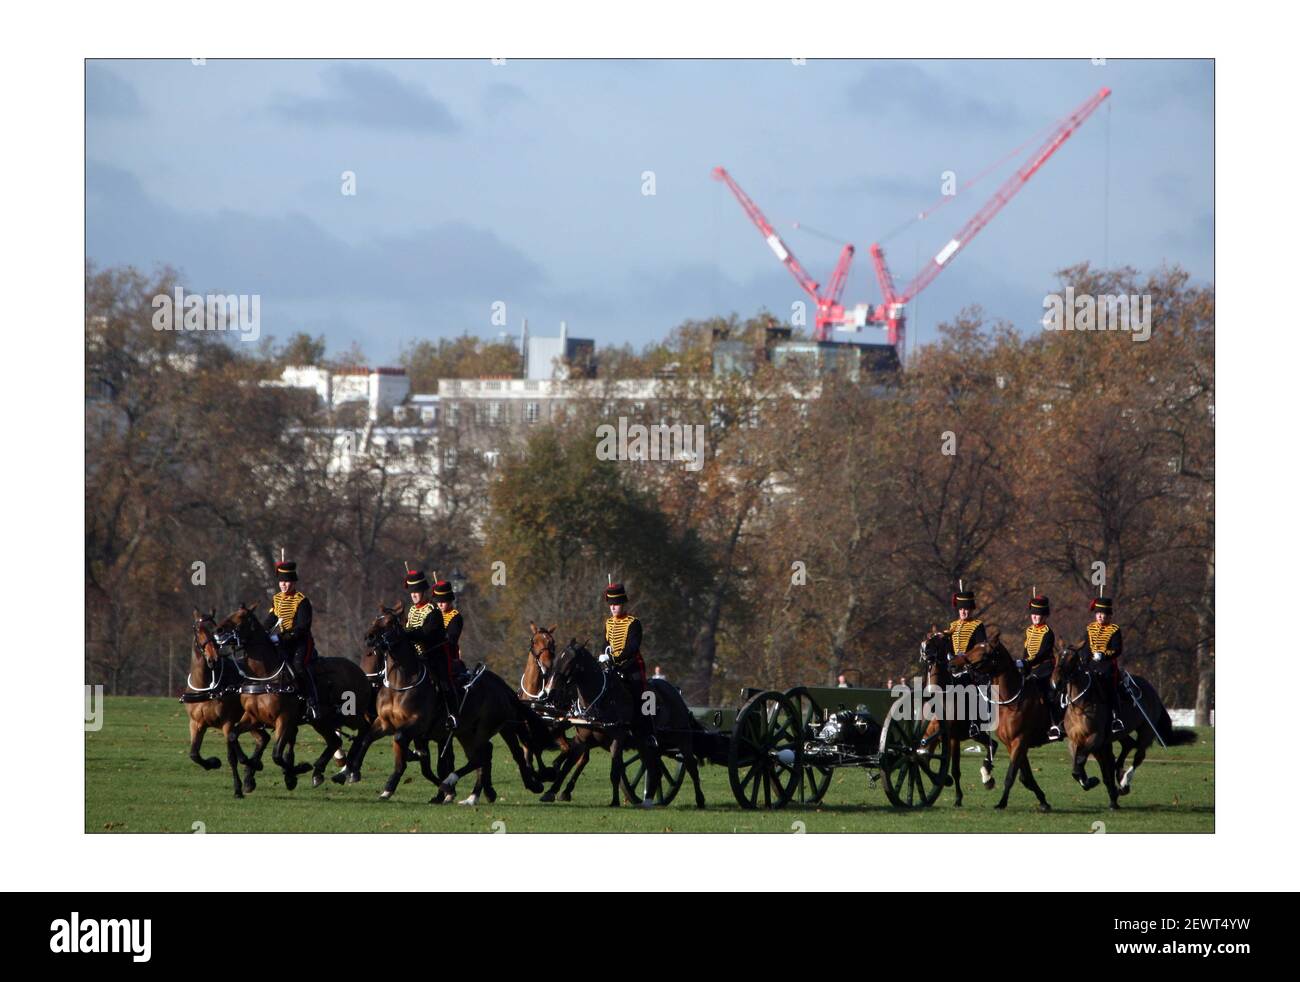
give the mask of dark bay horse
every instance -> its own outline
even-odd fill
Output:
[[[384,607],[366,637],[366,645],[384,653],[389,685],[380,690],[391,693],[371,728],[352,744],[345,778],[350,783],[360,779],[360,766],[371,743],[390,732],[395,734],[395,771],[385,789],[390,796],[405,767],[405,744],[418,737],[427,751],[421,765],[426,777],[439,784],[430,804],[439,804],[453,799],[456,782],[472,771],[481,771],[473,800],[479,787],[490,788],[492,738],[499,732],[515,760],[526,788],[535,793],[543,790],[523,756],[518,734],[526,733],[539,744],[547,733],[541,720],[518,701],[510,687],[494,673],[483,669],[469,682],[457,714],[453,735],[468,757],[465,765],[437,778],[430,772],[427,750],[429,739],[435,739],[447,716],[435,685],[419,674],[427,671],[401,626],[402,603],[393,608]]]
[[[968,739],[985,747],[986,754],[979,770],[984,789],[991,790],[996,786],[993,770],[994,757],[999,744],[984,730],[968,725],[969,721],[955,719],[947,728],[947,736],[950,765],[950,778],[955,794],[954,807],[962,807],[963,799],[960,764],[963,743]],[[933,625],[921,645],[921,659],[927,670],[927,685],[946,690],[950,687],[967,682],[965,678],[959,679],[952,672],[943,640],[944,635]],[[922,739],[923,747],[939,736],[940,720],[936,719],[930,722]]]
[[[1025,677],[1001,641],[996,629],[989,629],[987,641],[974,646],[963,655],[955,656],[948,664],[954,673],[960,673],[969,668],[990,681],[988,696],[981,695],[996,712],[996,732],[1006,746],[1010,758],[1002,796],[994,808],[1005,809],[1017,774],[1038,799],[1040,812],[1050,811],[1050,805],[1033,775],[1028,755],[1029,749],[1048,743],[1047,731],[1051,724],[1049,702],[1054,696],[1050,681],[1035,676]]]
[[[194,610],[194,641],[186,689],[181,701],[186,704],[190,722],[190,759],[207,770],[221,767],[219,757],[201,757],[202,740],[208,728],[220,729],[226,738],[227,755],[233,777],[236,798],[255,790],[254,772],[262,768],[261,757],[270,739],[263,727],[253,731],[256,748],[251,759],[245,756],[236,738],[231,740],[231,731],[239,725],[243,715],[239,697],[240,674],[232,659],[220,653],[212,638],[215,627],[215,610],[206,615]],[[241,790],[238,769],[241,763],[246,768]]]
[[[554,627],[541,627],[530,621],[530,640],[524,668],[521,676],[518,697],[527,705],[550,716],[563,715],[569,707],[556,705],[554,688],[555,677],[553,671],[556,654]],[[568,755],[572,743],[567,734],[571,725],[566,719],[548,726],[550,738],[545,746],[538,747],[529,739],[525,747],[529,764],[543,781],[556,779],[558,773],[555,767],[545,767],[542,752],[553,747],[558,749],[561,758]],[[585,747],[576,761],[566,786],[559,794],[559,800],[570,801],[574,787],[589,758],[589,752]]]
[[[256,605],[242,605],[214,631],[214,639],[219,646],[231,646],[244,656],[247,667],[242,679],[240,699],[244,714],[229,739],[260,726],[273,728],[275,741],[271,757],[284,773],[286,788],[295,789],[298,775],[311,771],[313,788],[324,782],[324,767],[342,744],[339,727],[365,731],[373,718],[373,692],[359,665],[345,658],[317,657],[311,662],[322,714],[309,724],[325,741],[325,751],[311,764],[296,765],[294,758],[296,739],[302,719],[302,701],[292,684],[285,658],[255,615]]]
[[[680,753],[694,788],[697,808],[705,808],[705,801],[699,780],[696,746],[711,738],[697,722],[678,691],[665,680],[652,680],[647,684],[648,703],[638,703],[612,673],[603,669],[585,646],[572,639],[556,660],[553,669],[556,689],[573,691],[575,707],[590,722],[576,722],[576,740],[563,759],[555,783],[543,797],[544,802],[553,800],[569,769],[593,745],[603,747],[611,753],[612,807],[619,807],[623,765],[622,751],[629,746],[634,747],[646,763],[649,781],[647,798],[632,803],[647,807],[654,807],[662,775],[660,750],[669,749]],[[644,705],[652,707],[657,746],[649,745],[629,722]]]
[[[1117,698],[1112,683],[1099,672],[1091,671],[1082,653],[1084,645],[1062,647],[1052,674],[1052,683],[1065,709],[1063,730],[1071,749],[1072,775],[1085,791],[1095,787],[1100,781],[1086,773],[1087,758],[1091,755],[1098,763],[1113,809],[1119,808],[1118,797],[1130,793],[1136,768],[1143,762],[1146,752],[1158,733],[1167,747],[1196,742],[1197,736],[1193,730],[1175,730],[1167,711],[1152,685],[1141,676],[1131,676],[1150,723],[1127,698],[1119,698],[1119,713],[1124,725],[1123,733],[1112,733],[1110,726],[1112,703]],[[1123,767],[1129,751],[1136,751],[1131,766],[1124,772]],[[1120,742],[1121,752],[1117,760],[1113,752],[1113,742]]]

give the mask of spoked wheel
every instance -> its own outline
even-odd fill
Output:
[[[621,777],[621,785],[625,800],[631,803],[644,799],[648,795],[649,772],[638,750],[629,750],[623,757],[624,767]],[[661,755],[661,777],[660,786],[654,800],[657,805],[668,805],[674,800],[681,788],[685,777],[685,760],[669,751]]]
[[[792,801],[798,804],[815,805],[821,802],[829,786],[833,772],[831,768],[805,763],[801,770],[800,782]],[[804,686],[798,686],[788,690],[784,695],[796,706],[801,724],[801,732],[804,742],[813,739],[813,733],[825,722],[826,714]]]
[[[904,808],[930,807],[937,800],[946,782],[949,763],[945,724],[940,722],[940,730],[923,752],[919,744],[930,724],[929,720],[894,719],[891,715],[882,731],[880,747],[880,768],[887,797],[895,807]]]
[[[801,778],[803,733],[799,711],[791,700],[779,692],[765,690],[751,698],[738,713],[731,737],[728,758],[729,777],[734,797],[742,808],[781,808],[797,793]]]

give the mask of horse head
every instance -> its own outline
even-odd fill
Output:
[[[365,647],[381,655],[391,654],[398,647],[405,637],[401,621],[401,617],[405,610],[404,604],[399,601],[392,609],[380,603],[379,607],[380,613],[366,633],[363,640]]]
[[[220,648],[231,645],[238,649],[245,647],[248,642],[266,636],[255,614],[257,603],[249,605],[241,603],[239,608],[217,625],[213,633],[213,639]]]
[[[215,637],[216,632],[215,609],[205,614],[196,609],[193,612],[194,650],[195,657],[203,659],[209,669],[214,669],[221,657]]]

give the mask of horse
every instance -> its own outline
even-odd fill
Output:
[[[240,723],[243,713],[239,698],[239,672],[232,659],[221,654],[212,638],[212,632],[215,627],[215,610],[205,615],[194,609],[194,640],[190,670],[187,679],[186,690],[180,700],[186,704],[190,722],[190,759],[207,771],[222,766],[218,757],[201,757],[201,744],[208,728],[219,728],[227,739],[227,755],[234,781],[235,797],[240,797],[255,790],[254,772],[262,768],[261,757],[270,739],[263,727],[253,730],[256,749],[251,759],[245,755],[237,740],[230,740],[230,731]],[[239,764],[245,765],[245,776],[241,786],[238,771]]]
[[[980,766],[980,775],[985,790],[993,790],[996,785],[993,766],[998,744],[988,733],[972,724],[968,732],[962,733],[961,721],[951,721],[955,724],[947,727],[948,754],[951,764],[950,780],[955,792],[954,807],[962,807],[963,795],[960,780],[960,766],[962,743],[969,738],[985,748],[986,755]],[[944,635],[933,625],[921,646],[921,660],[927,667],[927,685],[945,689],[959,682],[951,670],[943,642]],[[939,734],[942,721],[936,718],[930,721],[921,741],[921,749],[925,749]]]
[[[335,777],[353,783],[359,780],[362,761],[371,743],[389,733],[395,733],[395,770],[380,796],[390,798],[404,770],[406,743],[415,740],[426,749],[421,764],[424,775],[439,786],[429,803],[438,804],[453,799],[456,782],[470,771],[481,771],[477,785],[466,804],[475,804],[481,788],[491,789],[492,737],[500,733],[516,762],[526,788],[535,793],[544,789],[525,761],[517,733],[525,731],[538,743],[546,732],[541,720],[519,702],[507,684],[493,673],[482,668],[467,685],[452,733],[468,757],[465,765],[441,776],[433,776],[427,752],[429,738],[436,738],[447,717],[441,697],[400,623],[405,607],[400,601],[394,608],[383,607],[366,636],[367,646],[385,652],[386,683],[379,696],[383,707],[371,727],[352,745],[346,770]]]
[[[574,691],[576,708],[589,722],[576,724],[576,741],[564,758],[554,785],[541,798],[551,802],[573,763],[585,755],[590,744],[605,747],[612,756],[611,776],[612,794],[610,807],[620,807],[620,786],[623,774],[622,750],[629,745],[635,747],[647,765],[651,793],[644,800],[632,800],[643,807],[654,807],[662,774],[660,746],[680,752],[686,769],[692,780],[697,808],[706,806],[699,779],[695,742],[707,740],[709,736],[697,722],[678,691],[665,680],[651,680],[646,691],[652,694],[653,726],[663,735],[661,746],[645,740],[628,721],[647,703],[636,701],[618,680],[611,681],[610,672],[603,670],[586,647],[572,638],[552,667],[557,685]],[[589,715],[599,705],[602,717],[617,721],[610,723],[597,722]]]
[[[1119,734],[1110,729],[1113,693],[1109,682],[1098,672],[1089,671],[1080,651],[1086,646],[1082,643],[1075,646],[1062,646],[1051,680],[1065,710],[1063,728],[1071,749],[1072,775],[1086,792],[1101,782],[1086,773],[1086,764],[1089,754],[1097,760],[1110,798],[1110,809],[1119,809],[1118,798],[1131,792],[1136,769],[1143,762],[1147,749],[1158,734],[1167,747],[1194,743],[1198,736],[1191,730],[1175,730],[1167,711],[1152,685],[1141,676],[1131,676],[1150,722],[1132,702],[1119,698],[1118,712],[1124,728]],[[1129,752],[1136,750],[1132,765],[1121,773]],[[1114,756],[1112,742],[1120,742],[1121,752],[1118,760]]]
[[[554,704],[552,690],[555,678],[552,670],[555,659],[555,626],[544,628],[530,621],[530,641],[517,695],[526,705],[554,712],[558,709]],[[543,750],[555,746],[562,757],[568,754],[572,743],[566,735],[570,725],[567,719],[550,725],[550,738],[544,746],[534,746],[533,741],[526,741],[525,748],[529,764],[543,781],[555,779],[558,772],[555,767],[546,767],[542,756]],[[573,789],[589,758],[589,751],[584,748],[577,760],[568,783],[558,797],[563,801],[570,801]]]
[[[956,674],[971,669],[990,680],[989,695],[980,694],[997,712],[997,735],[1007,747],[1010,759],[1002,796],[994,808],[1004,810],[1018,773],[1038,800],[1040,813],[1052,810],[1033,775],[1028,753],[1031,748],[1047,744],[1051,719],[1049,701],[1055,696],[1049,682],[1036,676],[1025,677],[1000,639],[996,629],[991,629],[985,642],[975,645],[964,654],[955,656],[948,665]]]
[[[324,766],[342,745],[340,726],[358,730],[358,738],[373,719],[374,695],[359,665],[345,658],[316,657],[311,665],[322,713],[309,723],[325,742],[325,751],[311,764],[297,765],[293,759],[297,734],[301,722],[302,704],[299,694],[291,687],[285,656],[274,643],[255,614],[256,605],[242,605],[217,627],[213,638],[219,646],[230,645],[243,652],[250,674],[243,674],[240,698],[244,716],[227,740],[258,726],[271,726],[276,736],[271,758],[282,769],[287,790],[295,789],[298,775],[311,771],[313,788],[324,783]]]

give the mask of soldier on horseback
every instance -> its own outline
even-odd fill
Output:
[[[974,619],[975,597],[974,590],[960,588],[952,597],[952,605],[957,615],[957,619],[951,622],[945,633],[949,650],[949,658],[959,655],[964,655],[971,647],[983,643],[987,640],[985,627],[981,621]]]
[[[1050,600],[1045,596],[1035,595],[1029,603],[1030,624],[1025,633],[1023,658],[1017,659],[1017,665],[1025,677],[1036,677],[1042,682],[1044,690],[1048,692],[1048,707],[1052,722],[1047,733],[1049,741],[1061,740],[1062,736],[1060,727],[1062,712],[1059,701],[1051,690],[1050,681],[1055,662],[1055,636],[1047,621],[1050,611]]]
[[[320,716],[320,709],[312,666],[315,656],[314,640],[311,632],[312,620],[312,608],[310,602],[297,586],[296,562],[282,560],[275,565],[279,590],[272,599],[272,608],[264,625],[273,643],[277,645],[293,678],[295,686],[307,701],[307,718],[312,721]]]
[[[1118,626],[1111,622],[1110,618],[1113,607],[1111,597],[1100,596],[1091,601],[1090,610],[1094,620],[1087,625],[1086,638],[1080,644],[1086,644],[1091,654],[1091,672],[1105,679],[1109,676],[1110,703],[1112,712],[1111,733],[1123,733],[1125,728],[1120,712],[1120,684],[1122,672],[1120,659],[1122,654],[1122,635]]]
[[[636,617],[626,612],[628,597],[622,584],[610,583],[604,592],[604,600],[609,608],[610,616],[604,621],[600,634],[605,640],[604,652],[598,658],[603,663],[607,663],[630,695],[635,707],[633,726],[639,735],[653,745],[653,719],[643,712],[642,696],[646,688],[646,675],[644,662],[641,654],[642,624]]]
[[[429,599],[429,582],[422,570],[408,570],[405,582],[411,602],[407,609],[404,633],[413,643],[417,653],[425,662],[442,697],[450,725],[455,728],[455,712],[460,708],[460,694],[457,688],[451,650],[443,618]]]
[[[447,580],[436,580],[433,589],[433,599],[441,613],[444,629],[451,654],[454,676],[459,677],[466,674],[459,644],[464,625],[463,615],[455,606],[456,596],[452,585]]]

